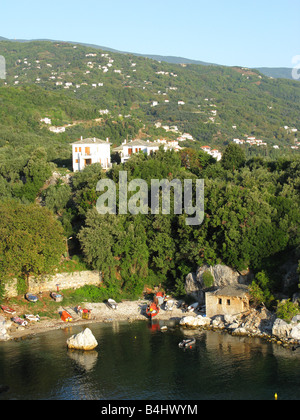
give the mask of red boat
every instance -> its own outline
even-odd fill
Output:
[[[146,312],[147,316],[151,319],[157,316],[160,310],[156,303],[153,302],[152,304],[147,306]]]
[[[73,320],[71,316],[67,311],[63,311],[61,314],[61,317],[62,321],[67,322],[72,322],[72,320]]]
[[[7,306],[2,305],[1,308],[4,312],[9,314],[12,315],[16,314],[16,311],[11,308],[10,308]]]
[[[155,302],[158,307],[159,305],[159,307],[163,305],[165,299],[165,295],[164,292],[157,292],[155,295],[154,302]]]

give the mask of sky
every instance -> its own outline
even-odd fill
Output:
[[[237,0],[89,0],[82,1],[74,0],[53,0],[46,2],[35,0],[0,0],[0,36],[11,39],[48,39],[89,43],[129,52],[181,57],[230,66],[238,65],[248,67],[293,67],[292,61],[294,56],[300,56],[300,0],[253,0],[249,1]]]

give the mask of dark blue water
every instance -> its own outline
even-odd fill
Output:
[[[258,339],[232,337],[225,333],[188,331],[188,334],[197,337],[197,345],[187,351],[179,348],[178,343],[185,337],[187,332],[178,327],[169,326],[168,332],[162,332],[143,322],[129,323],[100,324],[89,326],[100,345],[94,352],[69,351],[66,346],[66,340],[73,334],[82,331],[83,327],[69,328],[43,334],[18,342],[0,343],[0,385],[9,385],[9,391],[0,395],[0,400],[149,400],[229,400],[273,400],[276,392],[281,400],[300,399],[300,354]]]

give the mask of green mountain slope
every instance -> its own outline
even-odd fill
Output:
[[[5,56],[7,67],[7,79],[0,82],[3,89],[12,88],[17,90],[29,86],[35,86],[46,92],[59,95],[60,100],[83,101],[81,106],[76,105],[77,111],[69,114],[67,119],[62,113],[58,119],[54,111],[48,115],[47,98],[42,117],[56,118],[56,124],[69,123],[70,127],[66,128],[66,135],[71,140],[81,135],[106,135],[116,144],[120,144],[123,138],[134,136],[143,128],[141,134],[154,138],[162,137],[177,138],[179,133],[189,132],[197,142],[192,144],[197,148],[207,143],[221,149],[234,138],[244,138],[248,136],[255,136],[268,142],[270,146],[277,144],[288,147],[294,143],[295,135],[283,127],[286,126],[300,130],[300,84],[295,81],[270,79],[257,71],[235,67],[207,66],[188,64],[171,64],[129,54],[114,53],[80,45],[42,41],[24,42],[0,41],[0,55]],[[97,116],[105,119],[101,127],[73,124],[74,120],[96,120]],[[156,122],[166,126],[178,127],[178,131],[168,132],[161,128],[155,129]],[[36,109],[41,113],[42,108],[38,104]],[[61,103],[61,110],[69,105]],[[53,97],[49,97],[49,102],[53,101]],[[29,102],[34,99],[23,99]],[[90,108],[93,114],[91,119]],[[109,126],[109,130],[103,130]]]
[[[87,47],[116,53],[133,55],[135,56],[149,58],[157,61],[161,61],[173,64],[193,64],[209,66],[212,65],[219,66],[219,64],[210,63],[202,61],[173,56],[165,56],[154,54],[141,54],[132,52],[128,52],[120,51],[107,47],[93,44],[89,44],[77,42],[68,41],[69,44],[86,46]],[[284,78],[293,80],[291,68],[276,68],[258,67],[253,70],[257,70],[261,73],[269,77],[278,78]],[[0,36],[0,40],[25,43],[29,42],[33,42],[35,40],[10,40]],[[37,41],[45,41],[55,43],[61,43],[64,41],[58,41],[43,39],[36,40]]]

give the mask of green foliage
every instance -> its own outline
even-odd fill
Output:
[[[233,171],[240,168],[245,164],[246,158],[245,153],[241,147],[235,144],[230,144],[225,150],[223,155],[222,158],[221,162],[224,169]]]
[[[87,285],[83,287],[78,289],[74,292],[74,297],[80,301],[84,301],[94,303],[99,303],[104,301],[113,296],[110,295],[110,291],[106,288],[102,287],[100,288],[95,286],[89,285]],[[114,295],[113,298],[117,298]]]
[[[71,187],[68,185],[58,183],[60,184],[53,185],[46,189],[43,195],[45,202],[46,207],[56,213],[62,213],[63,209],[65,209],[66,208],[68,203],[71,198]]]
[[[35,205],[23,205],[15,201],[0,203],[0,233],[1,237],[0,248],[0,267],[2,282],[11,277],[21,278],[22,283],[21,287],[23,291],[25,287],[24,278],[26,281],[29,275],[37,275],[49,273],[54,269],[59,262],[62,254],[65,249],[65,243],[61,226],[47,209],[39,207]]]
[[[291,299],[289,299],[285,301],[278,301],[277,309],[276,313],[278,318],[279,318],[289,323],[290,323],[293,317],[300,313],[300,309],[298,303],[294,303],[289,300]]]
[[[274,297],[271,293],[272,283],[269,279],[267,275],[264,271],[263,271],[256,274],[255,279],[252,283],[250,289],[250,293],[252,300],[254,303],[254,305],[258,306],[262,304],[262,303],[266,305],[267,307],[271,308],[272,304],[274,301]]]
[[[210,271],[208,270],[204,272],[202,277],[203,279],[204,286],[205,288],[209,288],[213,286],[214,282],[214,278]]]

